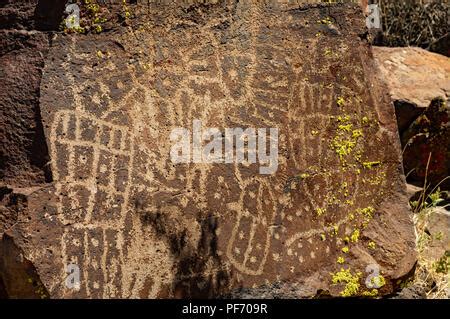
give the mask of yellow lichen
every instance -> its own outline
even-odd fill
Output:
[[[366,125],[367,124],[368,124],[370,120],[369,119],[368,117],[364,116],[362,119],[362,123]]]
[[[331,143],[331,147],[334,149],[343,165],[346,166],[346,162],[345,157],[351,154],[356,146],[359,138],[363,137],[363,133],[361,129],[353,129],[353,125],[350,121],[350,115],[339,115],[336,120],[338,123],[336,134]],[[360,151],[358,152],[357,157],[361,157]],[[342,105],[342,99],[341,102]]]
[[[338,128],[340,131],[349,132],[352,130],[353,125],[350,122],[349,124],[343,125],[339,125]]]
[[[333,228],[334,234],[336,234],[336,236],[339,230],[339,226],[338,225],[334,225]]]
[[[362,163],[363,167],[367,169],[371,169],[375,166],[377,166],[381,165],[381,162],[379,161],[375,161],[373,162],[366,162]]]
[[[363,136],[362,130],[361,129],[357,129],[353,131],[352,134],[352,138],[356,139]]]
[[[337,117],[337,121],[341,123],[345,123],[349,121],[350,121],[350,117],[349,115],[345,115],[343,116],[339,116]]]
[[[311,175],[307,173],[302,173],[302,175],[301,173],[299,177],[302,179],[305,179],[310,177]]]
[[[359,292],[360,285],[359,281],[362,273],[358,272],[354,274],[351,273],[350,269],[341,268],[341,271],[331,274],[332,278],[332,283],[336,285],[337,284],[345,284],[344,289],[340,292],[341,296],[346,297],[350,297],[355,295]]]
[[[382,275],[377,275],[379,276],[375,276],[370,279],[370,284],[371,282],[372,286],[380,288],[384,286],[386,284],[386,280],[385,279]]]
[[[360,209],[357,210],[357,213],[364,216],[364,217],[372,219],[370,218],[372,218],[375,211],[375,208],[371,206],[370,206]]]
[[[320,208],[316,208],[316,211],[315,209],[317,216],[319,216],[323,215],[326,211],[326,209]]]
[[[328,25],[332,24],[332,21],[330,17],[327,17],[323,19],[316,21],[320,24],[324,24]]]
[[[131,13],[127,5],[126,0],[123,0],[122,3],[122,8],[124,15],[125,18],[127,19],[131,17]]]
[[[95,30],[97,33],[101,33],[103,30],[102,26],[98,25],[95,26]]]
[[[378,295],[378,291],[377,289],[373,289],[370,291],[364,291],[362,294],[362,296],[369,297],[376,297]]]
[[[350,237],[351,242],[358,242],[360,234],[360,231],[357,229],[355,229]]]
[[[356,142],[352,140],[347,140],[337,136],[333,141],[332,145],[340,159],[343,160],[345,156],[349,156],[356,145]]]
[[[337,101],[336,102],[339,107],[343,107],[345,105],[345,101],[343,97],[338,97]]]

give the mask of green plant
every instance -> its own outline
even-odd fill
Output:
[[[437,273],[448,274],[450,269],[450,251],[446,251],[444,255],[437,261],[434,264],[434,268]]]

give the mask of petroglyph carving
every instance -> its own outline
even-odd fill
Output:
[[[366,76],[366,49],[355,33],[332,35],[323,42],[316,33],[327,31],[317,21],[324,17],[320,10],[311,9],[311,17],[299,11],[239,2],[233,10],[236,20],[210,13],[195,27],[173,25],[169,20],[164,27],[150,24],[136,30],[127,30],[116,39],[101,34],[96,45],[109,53],[100,58],[91,49],[93,42],[81,37],[55,39],[53,51],[61,53],[61,66],[48,65],[45,81],[49,91],[59,82],[65,83],[70,90],[60,94],[63,102],[46,100],[43,104],[44,116],[51,124],[46,133],[49,137],[54,183],[58,197],[57,214],[64,230],[60,242],[62,253],[61,277],[65,276],[64,266],[73,262],[81,267],[81,296],[122,297],[193,296],[210,296],[228,292],[238,286],[257,287],[278,281],[304,279],[305,274],[328,275],[335,267],[342,242],[365,223],[364,215],[353,213],[368,207],[379,207],[395,183],[385,176],[399,177],[393,135],[378,122],[383,115],[379,103],[366,88],[374,86]],[[259,165],[247,163],[173,163],[170,159],[170,133],[175,127],[190,128],[194,119],[219,130],[236,127],[279,128],[278,170],[272,175],[259,175]],[[383,163],[370,170],[362,164],[375,161]],[[314,288],[321,289],[325,284],[319,279]],[[95,71],[91,68],[93,55],[96,59]],[[126,44],[122,50],[114,41]],[[62,296],[71,296],[72,292],[65,290]]]

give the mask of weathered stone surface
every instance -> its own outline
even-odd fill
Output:
[[[38,0],[27,1],[23,1],[3,0],[0,4],[0,28],[3,29],[34,29],[34,14]]]
[[[426,180],[434,186],[450,175],[450,109],[448,103],[450,95],[450,62],[447,57],[432,53],[419,48],[390,48],[374,47],[374,55],[382,75],[387,83],[395,108],[401,139],[401,143],[404,150],[404,169],[408,177],[408,181],[422,187]],[[450,180],[443,185],[443,187],[450,188]]]
[[[419,187],[411,184],[407,184],[406,189],[407,195],[409,199],[409,202],[418,200],[421,195],[423,192],[423,187]]]
[[[432,187],[440,185],[442,189],[450,189],[450,181],[448,177],[450,173],[450,106],[448,102],[441,99],[434,99],[431,104],[401,135],[401,141],[404,146],[403,159],[405,172],[408,172],[408,181],[417,185],[422,186],[426,183]]]
[[[48,31],[57,29],[61,21],[62,14],[64,10],[66,1],[56,0],[23,0],[19,1],[13,0],[2,0],[0,3],[0,29],[36,30]]]
[[[9,204],[14,196],[23,198],[24,208],[4,233],[1,248],[3,262],[0,271],[7,294],[19,295],[11,279],[30,273],[37,289],[33,292],[42,297],[178,297],[263,296],[304,297],[322,293],[338,296],[345,290],[345,282],[332,284],[332,274],[346,268],[360,286],[354,294],[360,295],[369,290],[365,285],[367,266],[378,264],[386,281],[379,294],[392,293],[398,279],[409,273],[415,261],[413,228],[408,213],[394,113],[384,88],[377,76],[370,48],[359,36],[365,33],[363,15],[359,6],[341,5],[292,6],[252,4],[240,1],[228,4],[152,7],[130,6],[135,18],[104,33],[84,35],[55,35],[51,40],[40,88],[40,112],[49,150],[53,180],[34,189],[23,189],[11,182],[2,192],[2,201]],[[218,164],[173,164],[170,159],[170,131],[178,126],[192,130],[193,119],[201,119],[205,127],[230,128],[279,128],[279,167],[274,175],[260,175],[258,165]],[[65,287],[66,266],[69,262],[79,265],[81,272],[80,290]],[[10,272],[7,261],[21,255],[20,274]],[[27,287],[18,291],[30,296]]]
[[[426,225],[426,233],[430,235],[429,242],[427,244],[427,248],[424,252],[424,257],[430,260],[438,261],[441,258],[446,254],[450,254],[450,236],[449,232],[450,228],[450,211],[449,211],[442,207],[434,207],[436,208],[431,208],[429,213],[427,214],[425,223]]]
[[[437,98],[441,98],[445,100],[450,96],[450,63],[447,57],[418,48],[399,48],[373,47],[374,56],[381,73],[387,84],[390,92],[391,97],[395,105],[400,133],[409,127],[414,120],[428,107],[433,99]]]
[[[44,63],[44,56],[48,48],[48,40],[46,35],[38,32],[0,30],[1,39],[0,48],[0,79],[2,86],[0,93],[0,137],[1,141],[0,152],[0,177],[3,182],[18,185],[34,185],[51,180],[50,168],[46,166],[49,161],[47,146],[45,140],[39,109],[40,82]]]

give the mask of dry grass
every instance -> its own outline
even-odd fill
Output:
[[[427,181],[428,169],[432,154],[430,152],[428,160],[424,185],[423,189],[418,200],[410,203],[414,213],[413,221],[414,221],[416,236],[416,247],[418,255],[418,260],[416,270],[414,276],[406,286],[424,295],[428,299],[448,299],[450,295],[450,251],[446,251],[436,259],[436,247],[432,246],[433,241],[442,240],[442,238],[436,238],[437,234],[430,233],[428,225],[432,215],[437,213],[438,206],[444,202],[444,193],[439,189],[439,185],[450,178],[450,176],[443,180],[436,186],[430,190],[430,186]],[[447,234],[439,234],[442,236],[449,236],[448,231]],[[441,207],[444,209],[449,205]]]
[[[449,291],[450,275],[449,271],[450,255],[448,251],[440,258],[436,260],[436,259],[430,257],[430,249],[435,249],[429,246],[433,239],[433,235],[428,232],[427,225],[430,215],[435,213],[435,206],[422,210],[422,211],[414,216],[414,221],[416,229],[417,240],[418,262],[414,276],[411,282],[408,283],[408,287],[414,286],[414,290],[423,292],[427,299],[445,299],[449,298]]]
[[[424,48],[428,48],[436,41],[448,33],[448,1],[444,0],[435,0],[431,1],[415,0],[404,1],[394,0],[378,0],[377,2],[381,8],[382,14],[383,36],[380,45],[393,47],[400,46],[416,46]]]

